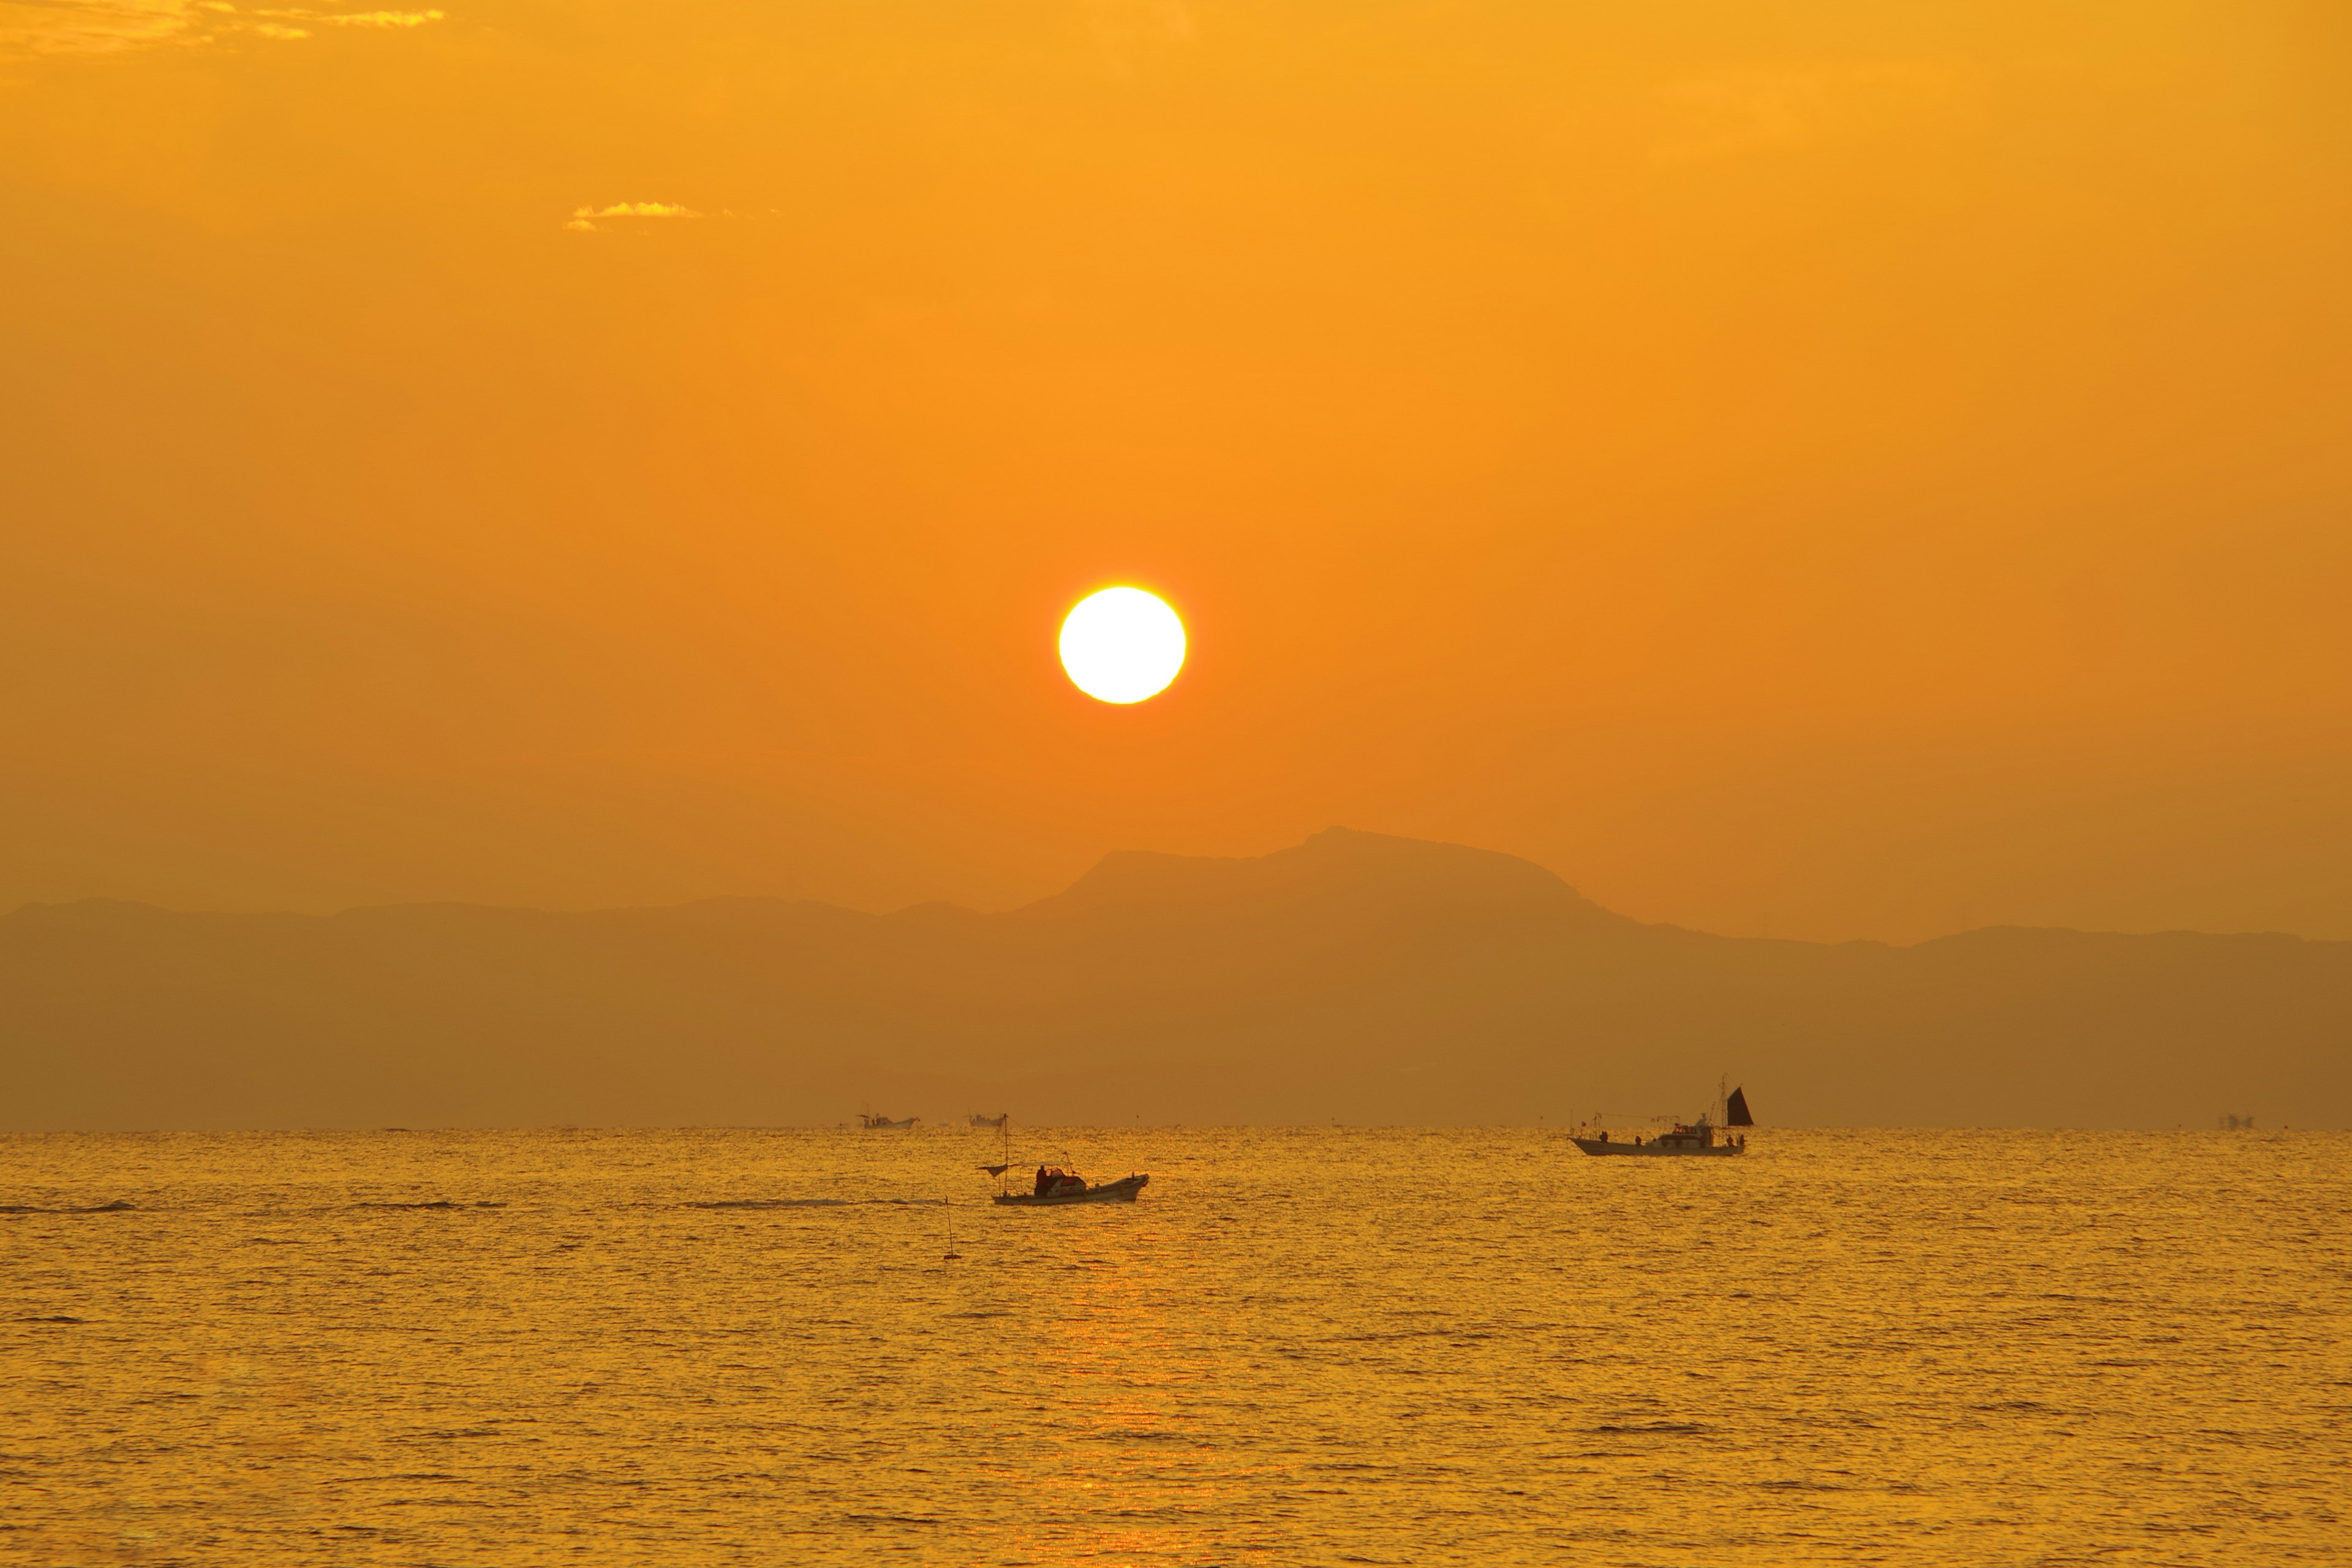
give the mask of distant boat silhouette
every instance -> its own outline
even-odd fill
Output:
[[[1735,1156],[1745,1152],[1745,1139],[1717,1141],[1718,1127],[1744,1127],[1755,1125],[1742,1088],[1732,1089],[1719,1099],[1721,1121],[1719,1124],[1704,1112],[1692,1123],[1674,1122],[1671,1131],[1643,1139],[1638,1133],[1631,1142],[1612,1141],[1605,1129],[1594,1137],[1575,1136],[1572,1141],[1588,1155],[1649,1156]]]
[[[997,1130],[1005,1128],[1009,1122],[1009,1112],[1004,1112],[992,1118],[982,1113],[971,1113],[969,1117],[969,1123],[971,1128]]]
[[[866,1130],[908,1130],[913,1128],[920,1119],[916,1117],[893,1120],[882,1115],[860,1113],[861,1126]]]

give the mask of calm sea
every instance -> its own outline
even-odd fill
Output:
[[[992,1133],[736,1131],[30,1136],[1,1138],[0,1394],[0,1561],[41,1563],[1316,1564],[2345,1563],[2352,1492],[2352,1135],[1759,1131],[1739,1161],[1599,1161],[1530,1131],[1160,1130],[1015,1133],[1015,1157],[1067,1154],[1091,1177],[1151,1173],[1140,1204],[1028,1211],[988,1206]]]

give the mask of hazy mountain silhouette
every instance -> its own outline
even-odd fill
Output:
[[[0,920],[0,1125],[11,1130],[836,1122],[860,1105],[940,1119],[1009,1107],[1022,1121],[1484,1122],[1695,1109],[1724,1071],[1745,1082],[1766,1124],[2204,1126],[2226,1110],[2274,1124],[2344,1125],[2352,1068],[2352,945],[2274,935],[2120,935],[2002,927],[1902,948],[1719,938],[1612,915],[1531,863],[1475,849],[1334,829],[1261,859],[1114,853],[1066,891],[1003,915],[925,905],[887,916],[760,898],[575,914],[442,904],[368,909],[331,916],[186,914],[121,903],[33,905]]]

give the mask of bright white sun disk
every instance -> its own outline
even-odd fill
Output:
[[[1131,586],[1103,589],[1080,602],[1065,619],[1058,640],[1062,662],[1072,681],[1088,695],[1107,703],[1133,704],[1156,695],[1175,679],[1186,656],[1186,636],[1181,621],[1171,608],[1156,595]]]

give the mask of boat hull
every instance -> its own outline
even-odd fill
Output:
[[[1704,1146],[1654,1142],[1639,1144],[1579,1137],[1572,1140],[1586,1154],[1599,1156],[1667,1157],[1728,1157],[1739,1155],[1744,1152],[1740,1146],[1729,1144]]]
[[[1134,1202],[1150,1179],[1148,1175],[1137,1174],[1114,1182],[1097,1184],[1077,1192],[1040,1196],[1034,1194],[998,1194],[992,1199],[995,1205],[1012,1206],[1045,1206],[1084,1203],[1118,1202]]]

